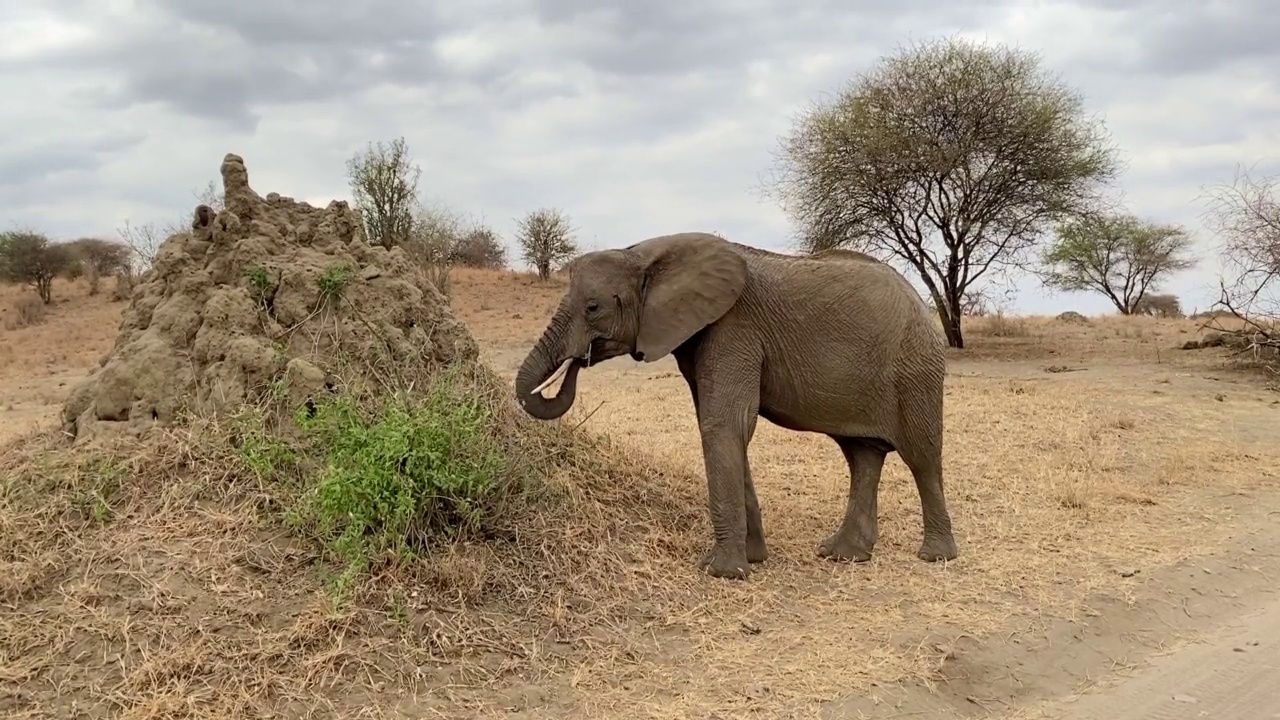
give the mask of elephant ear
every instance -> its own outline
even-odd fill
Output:
[[[736,302],[744,289],[747,278],[747,262],[726,240],[710,234],[688,233],[653,238],[629,247],[646,261],[645,284],[636,348],[646,362],[653,362],[668,354],[698,331],[722,317]]]

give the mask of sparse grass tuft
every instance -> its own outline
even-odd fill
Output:
[[[1030,327],[1025,319],[1006,315],[1003,310],[999,310],[992,314],[981,318],[981,322],[974,323],[973,331],[976,335],[1003,338],[1026,338],[1032,335]]]

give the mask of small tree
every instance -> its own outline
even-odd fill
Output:
[[[225,193],[220,189],[216,180],[210,180],[204,187],[198,190],[193,193],[198,203],[203,204],[208,206],[216,212],[221,212],[225,206]]]
[[[461,233],[461,219],[459,215],[446,207],[423,209],[416,217],[408,238],[403,247],[427,274],[428,278],[437,289],[447,297],[450,293],[450,274],[452,263],[452,252]]]
[[[0,232],[0,271],[4,280],[30,285],[36,289],[42,301],[46,304],[52,303],[52,284],[54,279],[70,265],[72,258],[65,245],[54,244],[43,234],[30,231]]]
[[[539,278],[545,281],[550,277],[553,267],[574,257],[578,251],[568,216],[555,208],[541,208],[528,214],[517,223],[516,237],[522,249],[522,258],[537,270]]]
[[[361,213],[370,242],[388,248],[406,243],[414,231],[416,213],[419,208],[417,188],[422,169],[411,161],[404,138],[399,138],[389,143],[370,143],[366,152],[354,155],[348,162],[348,177],[354,200]]]
[[[125,243],[95,238],[82,238],[65,244],[75,263],[82,267],[90,282],[90,295],[96,295],[99,291],[99,283],[101,278],[127,271],[130,263],[132,249]]]
[[[1096,203],[1103,183],[1115,176],[1117,164],[1101,123],[1086,116],[1082,97],[1043,71],[1035,54],[952,39],[931,42],[883,59],[827,104],[815,104],[796,122],[790,134],[782,140],[772,190],[798,227],[802,249],[812,252],[835,247],[849,247],[900,265],[903,270],[919,275],[941,318],[949,346],[964,347],[961,320],[966,292],[985,275],[1018,266],[1046,228]]]
[[[151,267],[161,244],[171,235],[183,229],[177,223],[162,224],[153,222],[134,226],[127,218],[123,226],[116,230],[123,244],[131,249],[130,265],[126,270],[131,276],[140,274]]]
[[[1123,315],[1134,314],[1148,291],[1154,290],[1169,274],[1194,267],[1197,262],[1190,256],[1191,238],[1180,226],[1145,222],[1129,214],[1092,215],[1061,224],[1055,239],[1042,256],[1044,267],[1043,280],[1048,286],[1067,291],[1094,291],[1107,297]]]
[[[497,232],[490,227],[481,223],[478,223],[458,236],[451,253],[452,264],[468,267],[499,270],[507,267],[506,248]]]

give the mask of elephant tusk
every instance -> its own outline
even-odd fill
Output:
[[[570,366],[576,358],[569,358],[562,362],[555,372],[552,374],[530,392],[531,395],[536,395],[562,377],[566,373]]]

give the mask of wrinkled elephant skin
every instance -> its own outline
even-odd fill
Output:
[[[626,248],[586,253],[571,266],[569,288],[545,331],[521,365],[514,385],[519,403],[532,417],[547,420],[562,416],[574,403],[578,370],[623,354],[650,363],[672,353],[693,397],[701,436],[714,538],[700,565],[714,577],[743,579],[767,556],[761,513],[746,453],[759,416],[787,429],[826,434],[836,442],[849,465],[850,489],[842,521],[835,533],[818,544],[817,555],[837,560],[868,561],[876,543],[878,486],[886,453],[896,451],[913,474],[922,505],[923,541],[917,556],[926,561],[952,560],[958,555],[943,489],[942,463],[944,343],[920,297],[896,269],[857,252],[830,251],[810,256],[789,256],[743,246],[703,232],[654,237]],[[550,399],[535,391],[558,373],[564,375],[561,391]]]

